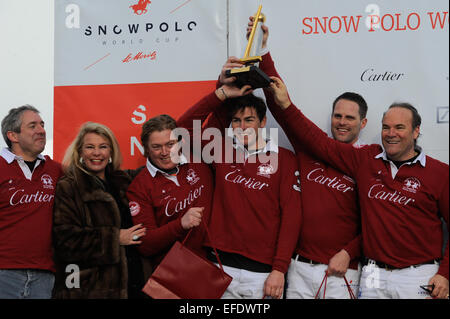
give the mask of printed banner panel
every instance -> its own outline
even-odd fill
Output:
[[[215,79],[227,55],[226,35],[226,1],[197,0],[193,1],[167,0],[118,0],[114,1],[104,0],[63,0],[55,2],[55,86],[164,82],[201,81]]]
[[[69,107],[81,107],[73,102],[86,103],[80,97],[67,95],[62,89],[75,86],[78,95],[81,87],[91,91],[87,86],[112,85],[108,94],[116,101],[127,101],[126,97],[116,96],[118,85],[187,82],[201,81],[207,87],[215,81],[228,54],[242,57],[246,45],[245,30],[249,16],[254,14],[261,2],[270,30],[269,47],[278,69],[288,86],[293,101],[318,125],[329,132],[331,107],[332,101],[343,92],[352,91],[362,94],[369,104],[367,127],[362,131],[362,139],[367,143],[380,143],[381,116],[392,102],[409,102],[416,106],[422,116],[422,135],[419,141],[428,154],[449,163],[448,132],[449,106],[448,71],[448,36],[449,24],[448,1],[442,0],[427,2],[417,0],[379,1],[373,3],[350,0],[340,3],[331,0],[309,1],[286,0],[282,2],[268,1],[211,0],[165,1],[132,0],[124,1],[86,0],[56,1],[55,13],[55,158],[60,158],[67,145],[61,144],[57,137],[67,136],[76,129],[65,115],[70,113]],[[152,105],[156,113],[146,114],[147,118],[158,114],[155,110],[167,110],[163,105],[154,104],[152,95],[149,100],[128,104],[124,117],[140,105]],[[134,126],[112,127],[121,140],[128,141]],[[103,114],[110,109],[94,96],[84,97],[96,101],[97,110]],[[186,99],[193,101],[202,96],[200,92],[187,92]],[[287,138],[280,132],[280,145],[288,146]],[[273,118],[269,117],[268,126],[277,126]],[[79,123],[92,119],[83,115]],[[130,148],[129,143],[121,146],[125,150]]]
[[[417,108],[422,117],[422,135],[419,139],[419,143],[429,155],[448,163],[449,157],[449,2],[445,0],[428,1],[408,0],[366,2],[358,0],[335,1],[331,0],[309,1],[286,0],[282,1],[258,0],[248,1],[230,0],[230,55],[243,56],[246,44],[245,31],[249,16],[254,15],[260,3],[264,6],[262,10],[266,17],[266,24],[269,28],[269,47],[279,72],[287,84],[291,97],[296,105],[310,118],[329,134],[332,101],[345,91],[357,92],[365,98],[369,106],[367,127],[362,131],[362,139],[367,143],[380,143],[381,121],[383,112],[394,102],[409,102]],[[277,125],[270,118],[267,125]]]
[[[65,123],[66,127],[59,127],[54,134],[54,159],[61,162],[66,149],[77,135],[79,127],[86,121],[91,121],[101,123],[112,129],[119,143],[124,160],[123,167],[132,169],[144,165],[143,150],[140,139],[142,124],[149,119],[160,114],[169,114],[175,118],[179,117],[184,111],[195,103],[201,97],[215,89],[215,81],[198,81],[194,82],[154,83],[110,85],[72,86],[55,87],[55,105],[63,105],[64,107],[55,108],[54,117],[56,123]]]
[[[54,101],[54,159],[61,160],[67,147],[76,135],[81,124],[87,121],[95,121],[106,125],[112,129],[119,141],[124,159],[124,168],[134,168],[144,163],[140,134],[141,126],[145,121],[159,114],[168,114],[175,118],[200,98],[214,89],[216,79],[227,56],[227,42],[226,29],[227,5],[226,1],[197,0],[193,1],[161,0],[122,0],[118,1],[98,0],[63,0],[55,2],[55,78]]]

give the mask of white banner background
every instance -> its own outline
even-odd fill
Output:
[[[255,14],[258,4],[262,3],[269,31],[269,47],[277,68],[287,85],[293,102],[311,119],[329,134],[331,109],[333,100],[346,90],[361,94],[369,104],[368,123],[361,136],[366,143],[380,143],[382,113],[394,102],[409,102],[417,108],[422,117],[421,136],[418,142],[429,155],[448,163],[449,159],[449,73],[449,21],[447,0],[426,1],[398,0],[363,1],[357,0],[336,1],[332,0],[308,1],[285,0],[281,1],[248,1],[230,0],[230,55],[242,56],[245,46],[245,29],[249,16]],[[374,27],[372,32],[366,25],[369,15],[385,16],[383,26],[387,30],[392,26],[390,14],[395,20],[391,32]],[[375,74],[402,74],[397,81],[370,81],[369,76]],[[349,25],[350,17],[362,16],[356,33],[352,26],[349,33],[345,32],[344,15]],[[443,29],[439,23],[433,29],[429,14],[431,12],[435,23],[436,13],[440,13]],[[314,17],[318,17],[325,27],[324,18],[326,17],[326,34],[318,23],[316,30]],[[339,20],[342,25],[339,33]],[[270,120],[268,125],[275,125]]]
[[[135,14],[130,6],[138,3],[138,0],[122,0],[112,2],[108,0],[57,0],[55,10],[55,86],[170,82],[211,80],[215,78],[222,62],[226,57],[226,1],[197,0],[193,1],[165,0],[153,0],[147,6],[147,12],[141,15]],[[132,59],[140,50],[144,54],[155,53],[155,59],[149,63],[123,62],[130,53]]]
[[[287,84],[294,102],[319,126],[328,131],[330,120],[331,104],[335,97],[346,90],[361,93],[369,103],[368,124],[362,136],[367,143],[379,142],[381,115],[393,101],[407,101],[416,106],[423,118],[422,135],[419,142],[430,155],[448,163],[449,159],[448,121],[449,91],[448,83],[449,33],[448,1],[397,0],[363,1],[359,0],[335,1],[330,0],[308,1],[285,0],[281,1],[193,0],[185,4],[183,14],[199,13],[212,26],[204,36],[204,45],[212,51],[205,51],[203,56],[191,55],[187,52],[178,52],[178,59],[172,63],[174,69],[164,67],[165,73],[158,69],[158,80],[137,74],[135,79],[126,79],[134,83],[165,81],[214,80],[221,67],[214,52],[225,50],[223,57],[227,54],[241,56],[245,45],[245,27],[249,16],[255,13],[258,4],[262,2],[270,32],[269,46],[279,71]],[[45,152],[51,155],[53,101],[52,94],[54,77],[51,73],[53,50],[51,43],[53,24],[50,19],[53,1],[25,1],[0,0],[0,34],[5,41],[5,49],[0,52],[0,64],[3,76],[0,82],[1,101],[0,115],[3,119],[9,108],[28,103],[33,104],[41,110],[47,125],[49,144]],[[358,32],[323,33],[319,25],[318,34],[303,34],[312,31],[307,25],[314,27],[314,16],[323,22],[323,17],[342,17],[361,16]],[[389,14],[400,22],[398,29],[405,27],[409,14],[411,27],[416,28],[418,15],[421,23],[415,30],[390,30],[376,29],[371,33],[365,24],[369,14],[375,14],[378,9],[381,16]],[[99,1],[86,0],[83,7],[84,13],[104,19],[116,4],[96,6]],[[388,72],[403,74],[398,81],[360,81],[365,70],[378,74]],[[71,83],[84,84],[81,78],[71,77],[70,65],[56,64],[56,77],[61,73],[67,82],[57,82],[61,85]],[[439,24],[433,29],[428,13],[440,12],[443,19],[446,12],[443,28]],[[84,66],[83,48],[73,48],[82,54],[72,63]],[[334,32],[338,29],[338,19],[334,18],[331,28]],[[195,69],[197,73],[190,79],[191,72],[183,72],[184,68]],[[390,16],[384,19],[386,29],[390,28]],[[62,49],[58,47],[61,39],[56,38],[55,53]],[[92,77],[89,81],[99,84],[103,80]],[[105,69],[105,75],[117,71]],[[187,1],[173,1],[181,5]],[[137,1],[124,1],[129,5]]]

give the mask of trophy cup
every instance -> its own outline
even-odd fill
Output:
[[[254,22],[248,41],[244,56],[240,61],[244,63],[245,67],[231,69],[226,71],[226,76],[231,77],[231,76],[236,77],[234,84],[239,87],[246,85],[250,85],[254,89],[268,87],[272,80],[256,65],[263,60],[258,54],[261,49],[263,35],[263,31],[259,25],[259,23],[265,23],[265,16],[261,13],[262,5],[260,5],[256,14],[254,17]]]

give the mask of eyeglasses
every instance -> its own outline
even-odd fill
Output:
[[[424,290],[430,294],[430,296],[433,291],[435,287],[435,285],[433,284],[431,285],[421,285],[420,288]]]

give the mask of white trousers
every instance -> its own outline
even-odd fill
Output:
[[[230,284],[224,294],[223,293],[222,299],[262,299],[264,295],[264,284],[266,280],[270,273],[263,273],[253,272],[223,265],[224,271],[233,278]]]
[[[360,299],[424,299],[431,296],[419,286],[424,285],[428,285],[428,281],[437,273],[439,267],[438,263],[434,264],[416,266],[412,266],[404,269],[388,270],[379,267],[374,264],[370,263],[363,267],[361,276]]]
[[[314,299],[324,278],[325,272],[329,265],[321,264],[311,264],[291,259],[287,277],[286,299]],[[325,298],[330,299],[350,299],[350,295],[345,282],[344,278],[333,276],[328,276],[325,294]],[[348,269],[345,276],[355,296],[358,295],[360,276],[360,270]],[[318,295],[318,298],[322,299],[323,297],[325,283],[324,282]]]

